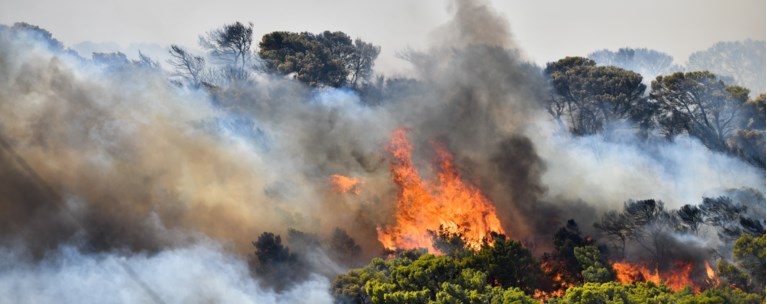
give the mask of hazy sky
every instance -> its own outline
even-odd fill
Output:
[[[47,29],[68,46],[83,42],[116,42],[125,48],[132,43],[153,43],[163,46],[172,43],[195,47],[199,34],[232,21],[254,22],[257,37],[274,30],[305,31],[339,30],[382,46],[378,68],[389,73],[399,71],[405,64],[395,57],[396,52],[409,46],[417,49],[425,46],[433,29],[447,21],[449,16],[447,0],[348,0],[302,1],[220,0],[214,1],[152,0],[115,1],[111,0],[0,0],[0,23],[10,24],[19,21],[35,24]],[[511,1],[493,0],[492,5],[508,19],[517,42],[530,58],[541,64],[570,55],[583,55],[602,48],[616,49],[623,46],[652,48],[671,54],[677,63],[684,63],[691,52],[704,49],[721,40],[765,39],[765,0],[660,0],[638,1],[604,0],[515,0]]]

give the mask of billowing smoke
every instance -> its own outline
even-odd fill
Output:
[[[65,246],[49,252],[42,261],[31,261],[21,253],[4,248],[0,253],[2,260],[0,267],[0,288],[6,301],[17,303],[52,303],[56,302],[77,303],[158,303],[296,303],[312,299],[312,303],[331,303],[332,299],[328,293],[329,283],[327,278],[315,275],[281,293],[261,288],[250,276],[247,265],[238,257],[227,253],[214,245],[201,243],[191,246],[165,250],[153,255],[112,253],[86,254],[76,248]]]
[[[546,83],[539,68],[525,61],[511,36],[507,21],[482,1],[451,1],[454,20],[436,31],[432,48],[402,54],[416,69],[410,87],[373,102],[349,89],[309,88],[294,80],[260,74],[251,82],[224,88],[192,89],[173,85],[162,71],[133,62],[105,63],[81,58],[34,31],[8,27],[0,29],[0,237],[0,291],[16,302],[127,302],[148,302],[157,297],[166,302],[300,302],[308,299],[329,302],[329,278],[359,261],[344,261],[341,247],[352,250],[357,242],[362,260],[383,253],[375,228],[392,224],[396,191],[391,181],[385,146],[393,130],[404,127],[415,146],[414,161],[427,175],[433,154],[428,142],[437,140],[453,153],[461,174],[488,196],[509,236],[538,243],[545,250],[555,229],[571,217],[588,227],[602,211],[619,209],[627,198],[656,198],[675,208],[743,186],[764,194],[764,171],[709,149],[687,137],[647,144],[633,137],[571,136],[550,120],[540,105],[547,98]],[[266,231],[278,233],[294,252],[273,255],[291,267],[303,267],[303,277],[271,289],[267,275],[249,272],[248,262],[255,260],[251,243]],[[358,196],[334,192],[328,177],[336,174],[362,179]],[[142,291],[142,282],[156,293]],[[764,207],[754,209],[764,215]]]

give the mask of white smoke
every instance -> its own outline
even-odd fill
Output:
[[[324,276],[314,275],[281,293],[261,288],[251,276],[246,263],[212,244],[200,243],[192,246],[164,250],[155,254],[134,254],[108,253],[90,254],[81,252],[78,248],[64,246],[48,253],[42,261],[29,261],[21,252],[0,247],[0,292],[4,303],[154,303],[158,301],[165,303],[299,303],[309,300],[313,303],[331,303],[332,299],[329,293],[329,282]]]
[[[542,182],[547,186],[549,198],[579,199],[597,207],[613,209],[621,208],[627,199],[658,199],[664,201],[668,208],[677,208],[687,204],[699,204],[704,196],[718,196],[728,189],[751,188],[764,193],[765,189],[764,171],[731,156],[710,150],[694,138],[679,136],[670,141],[643,142],[630,134],[620,134],[616,136],[597,135],[576,137],[558,130],[554,124],[542,119],[529,132],[532,138],[536,138],[536,149],[547,165]]]

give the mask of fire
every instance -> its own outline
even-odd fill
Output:
[[[694,265],[693,263],[684,261],[675,261],[670,270],[661,272],[656,269],[653,271],[644,265],[625,262],[615,262],[612,267],[616,272],[616,279],[624,284],[628,284],[645,281],[653,282],[659,284],[661,281],[670,288],[675,291],[679,291],[688,286],[692,287],[695,292],[700,292],[701,286],[693,281],[692,276]],[[707,272],[710,268],[706,261]],[[712,272],[709,277],[714,274]]]
[[[392,154],[391,171],[393,181],[398,188],[396,219],[396,225],[378,229],[378,240],[388,249],[403,249],[426,248],[433,253],[439,253],[432,245],[432,236],[428,231],[437,231],[441,228],[450,233],[462,233],[468,246],[477,249],[491,232],[505,233],[496,214],[495,207],[477,188],[463,181],[453,163],[453,155],[440,145],[433,144],[437,155],[438,167],[437,181],[431,182],[422,180],[411,159],[413,147],[407,137],[407,129],[397,129],[392,134],[392,138],[387,150]]]
[[[624,284],[629,284],[634,283],[640,281],[651,281],[657,284],[660,282],[660,278],[657,273],[657,269],[653,274],[648,268],[638,264],[634,264],[626,262],[616,262],[613,264],[613,268],[616,272],[616,279]]]
[[[691,280],[691,272],[692,274],[693,264],[689,262],[676,261],[673,265],[674,265],[673,269],[666,274],[667,279],[665,280],[665,284],[675,291],[683,290],[686,286],[691,286],[696,292],[700,292],[700,288]]]
[[[338,192],[343,193],[348,193],[350,192],[354,194],[359,194],[360,188],[364,183],[361,179],[357,178],[349,177],[341,175],[330,175],[330,181],[333,186]]]
[[[714,286],[719,285],[720,282],[715,272],[707,261],[705,261],[706,273],[708,278],[708,282],[709,284]]]

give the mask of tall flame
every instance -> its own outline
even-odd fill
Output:
[[[442,145],[434,144],[439,164],[436,182],[422,181],[412,161],[412,146],[408,140],[406,129],[397,129],[392,134],[392,138],[387,150],[392,154],[391,171],[393,181],[398,188],[396,219],[396,225],[387,227],[378,227],[378,240],[388,249],[405,249],[426,248],[433,253],[439,253],[432,245],[432,235],[428,232],[442,229],[448,233],[463,233],[467,246],[478,249],[491,232],[505,233],[496,214],[495,207],[477,188],[463,181],[453,163],[453,156]]]

